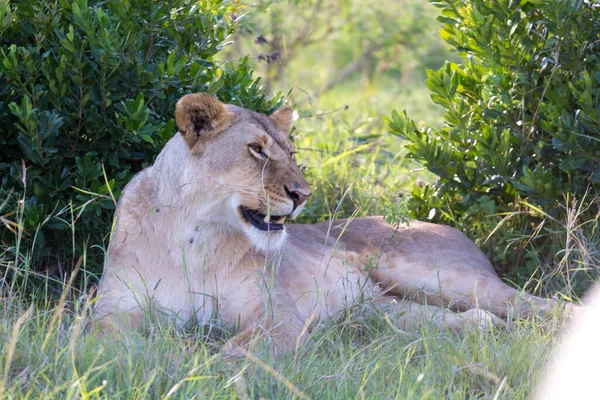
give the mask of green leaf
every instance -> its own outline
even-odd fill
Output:
[[[570,171],[575,170],[580,168],[586,163],[587,159],[585,156],[572,156],[574,157],[567,158],[560,162],[560,169],[564,171]]]
[[[222,78],[217,80],[217,81],[212,82],[208,88],[207,89],[207,93],[211,94],[212,95],[216,94],[224,85],[225,81],[222,76]]]

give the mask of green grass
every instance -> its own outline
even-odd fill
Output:
[[[470,331],[457,335],[425,328],[420,332],[406,333],[393,328],[380,316],[364,316],[359,309],[336,321],[323,321],[297,353],[273,359],[265,349],[265,343],[260,341],[248,356],[226,360],[217,353],[223,339],[207,339],[193,332],[178,332],[166,327],[155,327],[143,334],[99,337],[83,335],[87,309],[85,296],[51,306],[34,306],[30,309],[17,297],[4,293],[0,314],[0,398],[122,398],[127,399],[160,398],[247,398],[286,399],[297,398],[330,399],[366,398],[381,399],[455,399],[478,398],[518,399],[527,397],[557,337],[561,323],[557,320],[511,322],[505,329],[485,332]]]

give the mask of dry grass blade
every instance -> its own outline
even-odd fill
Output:
[[[359,152],[365,150],[370,147],[373,146],[373,143],[368,143],[366,144],[360,145],[328,159],[324,162],[322,163],[321,167],[324,167],[330,164],[335,164],[333,163],[339,162],[340,159],[347,157],[351,155]]]
[[[289,390],[301,399],[306,400],[311,399],[303,392],[290,381],[270,366],[251,353],[241,347],[240,351],[241,350],[245,357],[246,357],[272,376],[276,379],[283,383]]]
[[[169,390],[164,398],[167,399],[172,397],[181,387],[184,383],[190,379],[199,368],[200,367],[194,367],[186,374],[184,378],[179,381]],[[209,365],[213,363],[213,362],[221,357],[220,353],[216,353],[209,358],[205,361],[205,365]]]
[[[2,383],[0,386],[0,398],[2,398],[7,386],[12,361],[15,352],[16,346],[19,336],[20,329],[23,323],[30,317],[33,312],[34,308],[33,302],[28,309],[17,321],[13,328],[10,341],[7,348],[7,355]]]
[[[506,388],[508,388],[507,381],[507,377],[504,377],[500,383],[496,392],[494,396],[494,400],[495,400],[499,399],[500,393]]]
[[[12,221],[7,218],[8,217],[14,214],[14,212],[13,212],[0,217],[0,223],[1,223],[12,233],[16,235],[17,235],[19,231],[24,231],[22,232],[26,233],[22,225],[16,222]]]
[[[48,329],[47,333],[42,346],[42,350],[45,350],[48,344],[53,332],[57,325],[62,315],[64,310],[64,306],[66,299],[68,293],[72,285],[74,280],[78,273],[81,265],[83,261],[83,257],[80,257],[77,262],[73,271],[67,283],[64,288],[51,320]]]

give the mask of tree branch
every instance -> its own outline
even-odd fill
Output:
[[[361,54],[356,58],[350,62],[339,71],[326,85],[321,91],[315,93],[313,97],[317,97],[324,93],[329,91],[342,82],[348,78],[357,70],[364,65],[365,61],[370,58],[373,53],[383,47],[383,42],[374,42],[366,46]]]

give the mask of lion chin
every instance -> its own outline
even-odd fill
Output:
[[[238,215],[244,232],[255,249],[265,254],[272,252],[281,250],[285,243],[287,232],[284,224],[288,218],[294,218],[289,214],[280,216],[264,214],[258,210],[239,205],[237,208]]]

